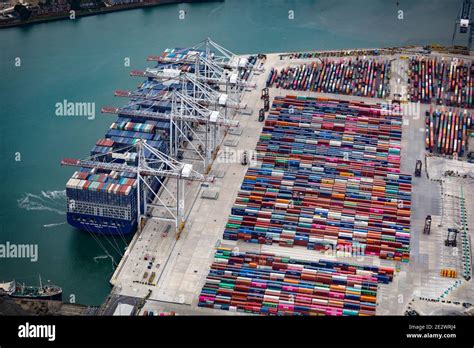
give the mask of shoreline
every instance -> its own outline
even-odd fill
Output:
[[[156,0],[152,2],[143,2],[139,3],[115,5],[116,6],[98,8],[96,9],[76,10],[75,15],[76,19],[80,17],[86,17],[96,15],[101,15],[114,12],[144,8],[148,8],[163,5],[174,4],[207,2],[224,1],[222,0]],[[0,29],[6,28],[21,27],[42,23],[69,19],[70,15],[70,12],[58,13],[36,17],[23,21],[16,20],[11,22],[3,23],[0,22]]]

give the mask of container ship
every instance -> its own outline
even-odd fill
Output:
[[[79,168],[66,183],[67,209],[67,220],[70,225],[79,229],[98,234],[125,235],[134,232],[137,227],[137,206],[139,203],[143,212],[145,198],[149,204],[153,198],[147,196],[145,191],[140,193],[140,203],[137,198],[138,194],[136,173],[119,172],[94,168]],[[172,101],[165,96],[171,89],[182,89],[183,85],[176,80],[159,82],[149,77],[140,86],[128,104],[121,108],[117,119],[111,125],[104,138],[98,140],[90,152],[91,158],[95,161],[103,161],[117,163],[125,163],[133,166],[138,164],[138,158],[134,145],[140,139],[161,152],[169,154],[169,142],[170,122],[158,120],[151,118],[130,116],[127,111],[139,110],[164,113],[170,113]],[[159,56],[153,56],[148,59],[158,61],[156,67],[148,70],[177,70],[193,73],[195,69],[195,64],[191,63],[196,55],[205,56],[205,52],[201,50],[176,48],[166,50]],[[156,192],[160,185],[160,180],[154,177],[149,179],[148,185]],[[147,160],[152,159],[154,155],[145,149],[144,155]],[[130,97],[126,91],[117,91],[114,95]],[[144,76],[140,72],[132,71],[131,76]],[[103,108],[101,112],[111,112],[107,108]],[[144,94],[149,99],[139,98]],[[154,97],[160,100],[155,101]]]

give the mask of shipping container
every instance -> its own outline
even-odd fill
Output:
[[[450,156],[463,156],[465,153],[467,143],[468,133],[471,131],[472,117],[471,113],[466,110],[454,110],[443,108],[441,109],[430,110],[429,114],[425,116],[427,120],[426,123],[428,128],[425,133],[426,138],[425,140],[427,149],[432,153],[442,154]]]
[[[379,105],[324,99],[286,96],[276,97],[256,148],[259,168],[248,168],[224,232],[224,239],[245,241],[250,243],[275,244],[286,247],[304,247],[321,251],[342,250],[351,254],[366,254],[407,262],[409,255],[411,197],[411,176],[400,173],[401,114],[388,112]]]
[[[391,283],[394,271],[392,268],[354,265],[326,260],[312,261],[305,261],[269,254],[247,253],[234,252],[226,248],[217,248],[214,260],[199,297],[199,306],[204,307],[266,315],[368,315],[375,315],[376,307],[377,283]]]
[[[271,70],[267,79],[266,87],[271,87],[274,85],[278,88],[319,92],[328,93],[347,94],[360,96],[384,98],[388,95],[388,83],[389,85],[388,73],[390,70],[390,62],[371,59],[357,59],[348,59],[334,60],[322,59],[321,61],[284,68],[279,72],[274,69]]]
[[[462,59],[440,58],[431,58],[415,56],[410,59],[409,75],[411,84],[410,87],[410,101],[415,102],[443,104],[450,107],[473,108],[474,66],[472,61],[466,61]]]

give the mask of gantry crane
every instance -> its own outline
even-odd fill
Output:
[[[201,52],[204,53],[205,57],[212,59],[212,66],[218,67],[222,69],[235,69],[238,65],[237,56],[232,52],[216,43],[209,38],[206,39],[196,44],[189,48],[179,49],[173,52],[173,53],[177,54],[194,50],[195,54],[190,54],[187,58],[177,59],[168,59],[167,57],[159,56],[154,56],[152,55],[148,57],[148,61],[155,61],[162,64],[181,63],[190,65],[195,64],[197,58],[202,58]]]
[[[255,88],[255,84],[239,79],[238,68],[253,69],[246,59],[239,57],[208,39],[192,47],[195,52],[186,55],[186,59],[168,59],[166,57],[148,58],[160,62],[159,68],[131,72],[132,76],[149,77],[136,91],[116,91],[115,95],[132,98],[130,103],[124,107],[103,107],[101,112],[129,116],[135,119],[169,121],[169,155],[164,154],[147,144],[145,140],[140,139],[133,145],[115,149],[107,154],[96,155],[83,160],[65,159],[60,164],[65,165],[135,173],[137,180],[137,220],[140,231],[144,219],[175,221],[178,237],[184,227],[185,219],[184,188],[184,180],[212,182],[214,178],[194,170],[191,164],[181,163],[179,159],[181,151],[192,151],[198,154],[198,158],[204,162],[205,173],[209,173],[211,160],[216,156],[218,150],[217,127],[238,127],[238,121],[228,119],[227,109],[241,110],[246,106],[240,103],[241,91],[245,88]],[[107,155],[114,152],[123,153],[123,151],[136,152],[138,159],[138,166],[121,163],[107,162]],[[158,179],[162,191],[173,197],[174,205],[168,205],[161,199],[158,190],[155,193],[150,185],[150,178]],[[171,192],[162,181],[167,178],[177,180],[175,193]],[[200,139],[195,130],[198,125],[205,125],[205,139]],[[153,216],[153,208],[163,208],[166,216]],[[165,111],[168,107],[163,108],[163,102],[171,102],[171,110]],[[183,63],[194,69],[194,73],[187,73]],[[145,158],[145,150],[155,158]],[[190,148],[182,148],[184,142],[188,143]],[[155,83],[164,87],[155,89]],[[221,86],[225,86],[225,91],[221,91]],[[152,203],[148,203],[148,196]]]
[[[474,33],[474,27],[471,22],[472,20],[474,8],[473,8],[471,0],[463,0],[462,6],[458,15],[456,19],[452,39],[452,46],[454,46],[454,42],[457,34],[458,34],[458,26],[459,28],[459,33],[464,34],[468,33],[469,36],[468,41],[468,49],[471,49]]]
[[[240,79],[238,72],[238,68],[254,69],[254,66],[248,62],[245,58],[239,57],[228,50],[217,44],[210,39],[207,39],[189,48],[175,51],[174,58],[171,59],[163,56],[151,56],[147,59],[159,62],[161,65],[156,68],[147,68],[145,71],[137,70],[132,71],[129,75],[134,76],[152,78],[158,81],[168,81],[172,79],[178,79],[182,78],[181,69],[184,65],[193,66],[195,78],[204,83],[219,86],[225,86],[225,93],[231,96],[235,99],[240,100],[240,92],[245,88],[256,88],[255,84]],[[180,52],[188,52],[185,58],[175,58]],[[190,49],[193,54],[190,55]],[[218,54],[214,54],[216,50]]]
[[[204,106],[199,104],[191,97],[176,90],[171,92],[171,100],[172,104],[171,111],[166,113],[153,111],[153,107],[160,101],[149,100],[145,100],[146,104],[144,106],[144,100],[131,101],[126,107],[119,108],[117,107],[105,107],[101,109],[102,113],[116,114],[138,118],[164,120],[170,121],[170,135],[169,140],[170,156],[174,157],[178,157],[180,150],[190,150],[197,154],[199,159],[203,161],[205,170],[208,171],[210,162],[217,152],[218,141],[217,136],[217,126],[232,127],[238,127],[239,121],[226,119],[219,111],[211,110]],[[199,124],[205,125],[205,139],[200,139],[195,130],[195,126]],[[183,140],[188,143],[191,149],[182,149],[180,145]],[[208,135],[212,126],[212,136]],[[192,143],[195,138],[197,144]]]
[[[218,111],[222,113],[227,120],[228,117],[228,108],[237,112],[246,109],[247,105],[238,101],[225,93],[218,91],[207,84],[197,79],[195,74],[181,72],[179,78],[181,81],[181,86],[180,93],[188,95],[197,103],[210,109]],[[150,101],[169,100],[171,94],[170,89],[178,87],[176,83],[171,86],[165,86],[159,82],[155,81],[147,81],[135,91],[123,90],[119,90],[115,91],[115,96],[132,98],[132,100],[138,100],[142,99]],[[156,87],[162,88],[157,91]],[[178,97],[177,101],[179,104],[180,100]]]
[[[225,86],[225,92],[235,98],[240,100],[240,92],[245,88],[255,88],[256,84],[245,81],[241,81],[237,73],[230,74],[224,74],[220,77],[200,75],[199,73],[195,75],[195,79],[210,85]],[[141,77],[152,78],[158,81],[181,80],[183,77],[181,70],[172,68],[164,69],[166,68],[148,68],[145,70],[134,70],[130,72],[130,75],[136,77]]]
[[[245,109],[247,105],[227,95],[227,94],[213,88],[199,80],[196,75],[191,73],[181,72],[177,79],[182,83],[181,93],[189,95],[197,102],[203,105],[208,106],[221,107],[239,110]],[[170,94],[170,89],[166,86],[161,86],[161,90],[157,91],[153,88],[160,84],[159,82],[151,83],[147,81],[146,85],[144,84],[134,91],[126,90],[115,90],[115,96],[122,97],[136,98],[152,100],[163,100],[168,98]]]
[[[174,221],[178,238],[185,225],[185,208],[184,181],[214,182],[214,176],[200,174],[192,169],[192,164],[183,163],[163,153],[149,145],[143,140],[139,139],[134,145],[112,151],[111,153],[124,151],[137,153],[138,162],[137,166],[130,165],[125,163],[117,163],[102,161],[107,154],[96,155],[85,159],[78,159],[66,158],[61,161],[61,165],[122,172],[127,172],[136,174],[137,182],[137,218],[139,231],[142,228],[142,219],[150,219],[162,221]],[[176,179],[176,196],[169,190],[164,183],[165,178]],[[172,198],[175,205],[170,206],[163,201],[159,194],[160,189],[167,192]],[[153,208],[164,207],[170,216],[159,216],[153,215],[149,208]],[[153,177],[160,182],[160,188],[155,192],[149,184],[149,179]],[[152,194],[152,203],[156,200],[161,204],[147,203],[147,193]],[[145,149],[151,153],[154,157],[153,159],[146,159],[144,151]],[[143,198],[144,206],[143,213],[141,209],[142,191],[144,196]]]
[[[204,167],[208,171],[211,158],[217,153],[218,147],[218,126],[233,127],[237,126],[236,122],[228,121],[228,109],[241,110],[246,108],[245,104],[240,103],[240,95],[243,88],[255,88],[255,84],[241,80],[236,72],[229,74],[229,70],[239,66],[235,61],[240,58],[211,40],[207,39],[189,48],[173,51],[174,56],[171,60],[165,56],[152,56],[148,58],[160,63],[160,67],[141,71],[131,71],[132,76],[148,77],[148,81],[144,82],[136,91],[128,91],[120,90],[115,92],[115,96],[128,97],[133,100],[126,108],[103,108],[102,112],[115,113],[138,117],[152,117],[150,113],[159,106],[159,102],[172,100],[173,110],[169,113],[154,112],[154,118],[170,120],[170,150],[172,155],[177,156],[188,149],[182,149],[178,152],[180,139],[188,142],[204,163]],[[199,149],[193,146],[191,140],[199,138],[193,129],[196,123],[189,119],[190,114],[194,118],[198,116],[200,124],[206,124],[205,138]],[[180,70],[184,64],[194,67],[194,72],[190,73]],[[180,52],[187,53],[181,58],[176,58]],[[254,68],[247,60],[246,68]],[[192,139],[188,139],[188,134],[193,134]],[[225,86],[225,92],[221,90],[221,86]],[[204,151],[204,157],[198,153]],[[161,87],[156,90],[156,86]]]

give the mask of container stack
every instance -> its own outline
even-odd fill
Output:
[[[273,68],[271,69],[266,81],[266,87],[270,87],[273,86],[274,83],[276,78],[278,75],[278,71],[275,69]]]
[[[463,156],[468,148],[468,133],[472,128],[472,116],[470,112],[457,110],[451,110],[442,108],[444,109],[431,110],[426,117],[425,141],[426,149],[433,153],[457,156]]]
[[[118,196],[128,196],[136,191],[137,184],[135,178],[130,178],[121,175],[121,173],[116,172],[95,174],[85,170],[83,171],[76,171],[66,184],[67,195],[69,200],[79,201],[93,199],[102,204],[115,204],[119,203],[128,204],[130,200],[128,197],[122,199]]]
[[[385,98],[389,93],[389,82],[390,62],[371,59],[357,59],[331,60],[323,59],[322,63],[316,62],[301,65],[294,67],[288,67],[280,71],[272,70],[267,81],[267,86],[272,87],[295,90],[342,94],[368,97]]]
[[[338,159],[352,160],[373,167],[377,165],[385,168],[389,171],[398,172],[400,163],[401,133],[402,120],[400,115],[385,113],[380,109],[372,109],[363,104],[352,103],[352,104],[319,99],[310,99],[276,98],[263,129],[257,148],[263,154],[276,154],[293,158],[320,159],[327,161]]]
[[[114,145],[126,146],[135,144],[140,139],[145,140],[150,145],[162,151],[165,149],[165,142],[162,140],[166,139],[165,135],[169,128],[169,123],[151,120],[148,120],[140,122],[124,117],[119,117],[117,121],[111,124],[110,128],[106,135],[107,140],[112,141]],[[105,149],[101,149],[97,147],[92,150],[95,152],[104,154]]]
[[[453,107],[472,108],[474,104],[473,98],[474,94],[474,64],[470,61],[466,61],[458,59],[446,60],[445,59],[418,57],[412,57],[410,61],[410,70],[409,74],[410,80],[410,102],[434,103]]]
[[[166,66],[169,68],[176,68],[182,71],[190,72],[194,72],[194,64],[190,63],[194,60],[196,56],[205,56],[205,52],[201,50],[188,49],[178,48],[169,48],[157,56],[149,56],[148,59],[150,61],[158,61],[157,68],[160,67]]]
[[[218,248],[214,260],[199,298],[199,306],[224,310],[237,311],[266,315],[301,315],[362,316],[375,315],[377,287],[378,283],[387,283],[392,280],[394,270],[390,268],[359,266],[338,262],[321,260],[317,261],[303,261],[269,254],[235,253],[225,248]]]
[[[238,64],[238,72],[239,78],[243,80],[243,81],[247,81],[249,78],[252,71],[252,67],[256,64],[257,60],[257,56],[250,56],[247,58],[241,58]]]
[[[389,55],[393,55],[401,52],[399,47],[395,47],[393,48],[371,49],[343,50],[330,51],[308,52],[296,52],[284,54],[280,56],[292,59],[310,59],[328,57],[363,57],[370,56]]]
[[[410,211],[410,189],[404,186],[399,176],[370,178],[358,177],[347,177],[322,173],[314,173],[308,170],[299,171],[295,173],[287,171],[251,168],[247,173],[233,208],[223,238],[234,240],[240,239],[249,242],[264,244],[277,243],[281,246],[304,246],[310,249],[324,250],[335,246],[342,248],[392,259],[404,258],[409,241]]]
[[[257,145],[257,157],[260,167],[248,169],[224,232],[224,239],[245,241],[253,243],[266,244],[278,243],[282,247],[304,246],[309,249],[324,250],[337,248],[350,249],[354,252],[399,261],[408,261],[409,253],[411,199],[411,175],[400,174],[401,115],[385,112],[380,106],[324,99],[286,96],[276,98]]]
[[[109,127],[112,129],[119,130],[132,131],[148,133],[153,133],[155,129],[155,127],[156,121],[152,121],[149,123],[140,123],[128,121],[129,122],[123,121],[121,122],[115,122]]]

